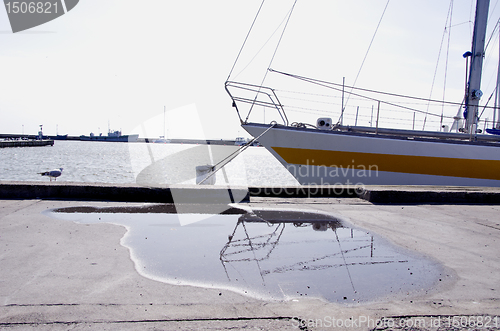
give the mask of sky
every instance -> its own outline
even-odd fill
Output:
[[[470,49],[475,5],[473,0],[454,1],[451,22],[447,21],[451,1],[409,0],[298,0],[280,42],[276,47],[293,0],[266,1],[236,64],[236,59],[262,1],[258,0],[175,1],[167,0],[81,0],[75,8],[55,20],[22,32],[12,33],[5,8],[0,9],[0,133],[36,134],[41,124],[45,134],[84,135],[121,129],[124,134],[136,133],[147,124],[147,136],[153,138],[165,134],[170,138],[233,139],[238,136],[246,136],[224,86],[225,79],[275,88],[291,122],[316,123],[317,117],[330,117],[337,123],[342,106],[341,93],[266,71],[268,67],[285,72],[350,86],[427,98],[462,101],[465,82],[465,61],[462,54]],[[378,103],[344,95],[344,124],[373,125],[372,106],[376,110]],[[383,106],[380,113],[380,126],[422,128],[425,114]],[[497,31],[493,36],[486,52],[482,87],[484,104],[494,89],[496,82],[499,48]],[[407,107],[446,116],[445,125],[457,113],[458,107],[430,107],[424,102],[411,101]],[[487,40],[500,16],[499,0],[491,0]],[[249,120],[269,122],[280,118],[271,110],[256,109]],[[425,129],[440,129],[440,117],[428,115]],[[492,112],[487,110],[482,117],[492,119]]]

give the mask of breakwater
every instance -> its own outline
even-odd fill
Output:
[[[46,146],[53,146],[54,144],[54,140],[49,139],[45,139],[43,140],[10,140],[0,141],[0,148],[17,147],[27,147]]]
[[[236,140],[218,139],[207,139],[203,140],[199,139],[168,139],[169,143],[180,144],[198,144],[202,145],[206,144],[211,145],[234,145]],[[28,140],[29,141],[37,139],[38,135],[7,134],[0,134],[0,139],[5,139],[20,140],[24,139],[24,141]],[[43,135],[44,140],[65,140],[80,141],[82,140],[80,136],[68,136],[70,135],[59,136]],[[139,138],[134,142],[149,143],[153,143],[159,138]],[[99,139],[94,141],[100,141]],[[93,141],[91,140],[85,140],[88,141]]]

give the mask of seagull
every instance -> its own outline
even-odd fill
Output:
[[[58,168],[60,169],[55,169],[50,171],[39,173],[40,174],[43,176],[49,176],[51,182],[53,177],[55,181],[62,173],[63,169],[64,168]]]

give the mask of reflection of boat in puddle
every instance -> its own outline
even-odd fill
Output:
[[[330,215],[320,213],[272,210],[255,210],[246,213],[242,210],[234,208],[222,215],[184,214],[202,220],[182,227],[174,208],[143,206],[134,212],[134,206],[123,209],[61,209],[50,212],[51,216],[81,223],[99,223],[104,222],[124,225],[128,231],[120,243],[129,248],[137,270],[146,277],[173,284],[190,285],[227,289],[265,299],[290,299],[302,296],[323,298],[329,301],[346,302],[369,301],[388,296],[429,289],[439,277],[441,267],[433,262],[392,245],[381,238],[360,229],[352,228],[346,223]]]
[[[269,259],[272,253],[277,246],[284,232],[286,226],[303,227],[311,226],[314,231],[324,231],[331,229],[334,231],[342,226],[340,221],[333,218],[330,220],[325,215],[293,211],[262,210],[258,210],[253,212],[242,215],[238,220],[232,234],[228,236],[228,242],[225,244],[220,253],[220,259],[230,281],[230,277],[226,267],[226,263],[255,261],[261,275],[270,274],[270,270],[261,270],[259,262]],[[268,233],[250,237],[246,223],[266,223],[268,226]]]
[[[388,295],[417,290],[428,287],[439,273],[437,266],[389,244],[382,239],[362,230],[347,227],[344,223],[335,218],[320,214],[313,213],[261,210],[241,216],[220,253],[220,259],[229,281],[238,281],[243,275],[246,282],[251,278],[253,283],[259,283],[268,288],[276,286],[285,298],[303,296],[322,297],[330,301],[365,301]]]

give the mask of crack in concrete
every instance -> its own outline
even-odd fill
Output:
[[[247,321],[276,320],[297,320],[297,317],[279,316],[268,316],[266,317],[249,317],[207,318],[169,319],[151,319],[129,320],[94,321],[48,321],[40,322],[42,321],[32,322],[0,322],[0,326],[4,326],[37,325],[64,325],[87,324],[115,324],[138,323],[157,323],[180,322],[224,322]]]
[[[490,225],[485,224],[478,222],[475,223],[486,227],[492,228],[498,230],[500,230],[500,228]]]
[[[41,202],[42,201],[38,199],[36,200],[29,200],[27,201],[32,202],[27,204],[22,206],[23,207],[14,210],[6,214],[3,214],[0,218],[0,220],[4,219],[4,218],[16,213],[20,211],[35,205]],[[25,199],[24,201],[26,201]]]

